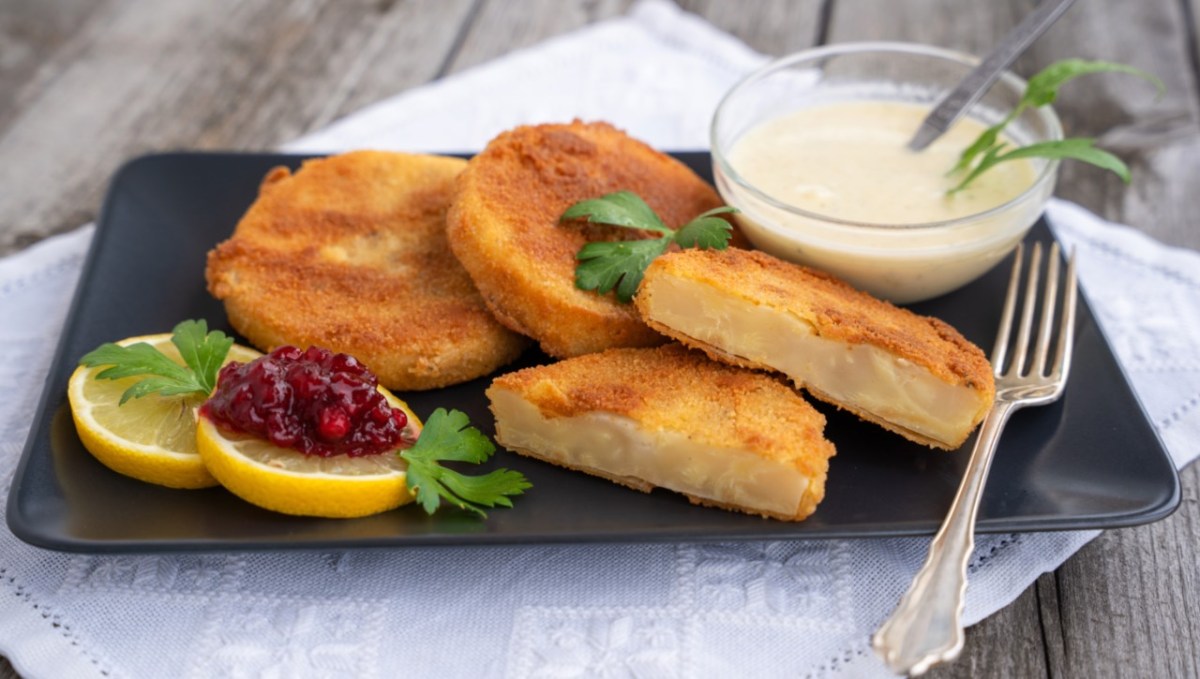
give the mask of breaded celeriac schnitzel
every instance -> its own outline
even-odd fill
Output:
[[[861,292],[828,274],[783,261],[761,252],[730,248],[726,250],[687,250],[658,257],[648,268],[634,302],[648,325],[721,361],[748,367],[780,371],[814,396],[922,444],[947,449],[957,449],[990,409],[996,392],[991,367],[983,352],[949,325],[935,318],[921,316]]]
[[[451,247],[478,287],[491,311],[508,327],[537,340],[547,354],[562,358],[623,346],[651,346],[663,342],[661,336],[648,328],[630,305],[617,302],[613,297],[575,288],[576,253],[587,241],[630,237],[629,229],[559,222],[561,214],[574,203],[625,189],[640,195],[670,228],[678,228],[703,212],[723,204],[713,189],[683,164],[605,123],[570,123],[518,127],[495,138],[470,163],[458,180],[458,190],[448,217]]]
[[[279,345],[318,346],[353,355],[375,372],[384,386],[394,390],[421,390],[445,386],[485,375],[516,358],[528,341],[495,322],[469,277],[449,250],[444,223],[455,179],[467,163],[461,159],[370,151],[360,151],[306,162],[294,175],[285,167],[274,168],[263,181],[258,198],[238,224],[232,237],[209,253],[206,275],[210,292],[224,302],[232,327],[265,352]]]
[[[702,354],[673,343],[662,347],[613,349],[499,376],[487,391],[496,420],[496,440],[511,451],[598,476],[646,492],[657,486],[683,493],[694,503],[793,521],[808,517],[823,497],[829,459],[836,452],[822,434],[826,419],[792,389],[771,376],[709,360]]]

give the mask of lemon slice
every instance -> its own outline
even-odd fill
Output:
[[[202,488],[217,485],[217,481],[206,469],[196,448],[196,411],[204,400],[204,396],[161,396],[153,394],[118,404],[122,393],[140,378],[132,377],[115,380],[95,379],[95,375],[109,366],[81,367],[75,370],[68,383],[68,399],[79,436],[85,448],[102,463],[116,472],[147,482],[175,488]],[[123,346],[145,341],[177,362],[183,364],[169,333],[128,338],[117,343]],[[257,351],[233,344],[225,361],[249,361],[261,356]]]
[[[320,457],[276,446],[262,439],[227,432],[205,417],[201,417],[196,432],[197,447],[205,464],[215,478],[228,490],[246,501],[266,509],[293,515],[333,518],[354,518],[390,510],[414,500],[406,485],[406,464],[393,452],[356,457],[344,455]],[[404,411],[415,434],[420,432],[421,423],[406,405],[385,389],[379,388],[391,405]]]

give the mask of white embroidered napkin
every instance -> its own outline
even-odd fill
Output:
[[[868,636],[891,608],[925,555],[927,539],[700,544],[439,548],[326,552],[119,556],[59,554],[26,546],[0,526],[0,650],[28,677],[394,676],[531,677],[886,676],[868,647]],[[639,3],[628,17],[602,23],[382,102],[286,148],[322,151],[367,147],[424,150],[478,149],[495,133],[519,123],[584,117],[607,119],[661,148],[707,148],[707,121],[721,93],[763,59],[732,38],[663,2]],[[1083,284],[1140,397],[1180,466],[1197,456],[1200,420],[1194,394],[1200,391],[1200,254],[1167,248],[1125,227],[1106,223],[1076,206],[1055,201],[1048,214],[1061,240],[1078,248]],[[0,261],[0,342],[7,359],[0,364],[0,498],[4,501],[92,230],[86,227]],[[1056,568],[1096,532],[986,536],[975,553],[965,619],[974,623],[1012,601],[1042,573]]]

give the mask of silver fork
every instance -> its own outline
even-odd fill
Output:
[[[974,524],[985,481],[1003,428],[1014,411],[1022,407],[1049,404],[1061,396],[1069,373],[1074,333],[1077,287],[1073,252],[1066,270],[1062,312],[1057,324],[1057,341],[1052,364],[1048,365],[1060,276],[1060,257],[1057,242],[1051,247],[1033,355],[1029,352],[1041,269],[1042,248],[1040,242],[1032,248],[1019,325],[1015,339],[1012,334],[1018,292],[1021,287],[1024,247],[1018,246],[991,361],[996,378],[996,402],[983,421],[963,479],[948,514],[932,542],[927,559],[889,619],[885,621],[872,638],[873,647],[893,672],[918,676],[937,663],[954,659],[963,648],[964,636],[961,620],[967,583],[967,564],[974,547]],[[1010,343],[1014,348],[1008,362]]]

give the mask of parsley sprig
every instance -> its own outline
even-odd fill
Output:
[[[631,301],[639,286],[647,266],[673,243],[685,248],[691,247],[725,249],[732,234],[731,224],[717,215],[737,212],[735,208],[725,206],[706,211],[677,230],[670,229],[638,195],[629,191],[620,191],[574,204],[563,213],[561,220],[584,218],[590,222],[660,233],[662,237],[637,240],[609,242],[591,242],[584,245],[576,255],[575,283],[577,288],[605,294],[615,289],[617,300],[626,303]]]
[[[148,343],[140,342],[128,346],[106,343],[81,357],[80,363],[86,367],[111,366],[96,374],[96,379],[117,379],[139,376],[143,377],[124,391],[119,404],[154,393],[166,396],[193,394],[209,395],[215,387],[218,372],[234,340],[218,329],[209,333],[205,320],[186,320],[175,326],[171,340],[178,350],[186,365],[179,364]]]
[[[512,507],[510,496],[519,495],[532,486],[520,472],[502,468],[480,476],[468,476],[440,465],[441,461],[465,462],[478,464],[487,460],[495,452],[495,446],[487,437],[470,425],[467,415],[457,410],[438,408],[429,416],[415,445],[398,453],[408,463],[407,486],[428,514],[435,512],[443,499],[453,505],[486,517],[484,509],[499,506]]]
[[[1068,59],[1053,63],[1029,79],[1026,89],[1017,105],[1004,119],[982,132],[976,140],[962,152],[958,161],[949,174],[961,174],[963,179],[947,192],[952,195],[964,189],[983,173],[1002,162],[1024,158],[1070,159],[1079,160],[1114,172],[1126,182],[1130,181],[1130,172],[1126,164],[1113,154],[1095,147],[1093,138],[1074,138],[1038,143],[1007,150],[1008,146],[999,139],[1005,127],[1028,109],[1049,105],[1056,100],[1059,89],[1067,82],[1082,75],[1103,72],[1116,72],[1136,75],[1155,85],[1160,95],[1165,91],[1165,86],[1159,78],[1134,67],[1113,62]]]

